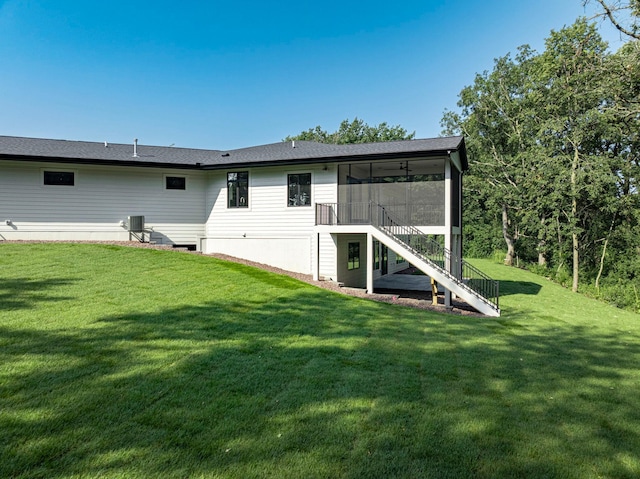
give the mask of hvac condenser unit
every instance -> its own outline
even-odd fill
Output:
[[[145,222],[144,220],[144,216],[128,216],[128,231],[132,233],[144,233],[145,231],[144,226]]]

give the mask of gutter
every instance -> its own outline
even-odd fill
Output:
[[[211,164],[206,164],[201,167],[205,170],[214,170],[241,167],[283,166],[292,165],[330,163],[340,163],[348,161],[367,161],[386,160],[409,159],[414,159],[450,156],[451,150],[431,150],[429,151],[417,151],[362,155],[340,156],[318,157],[301,158],[281,160],[274,160],[240,161]]]
[[[74,164],[133,167],[147,167],[181,169],[191,169],[202,170],[204,166],[200,163],[177,163],[155,162],[143,161],[95,159],[85,159],[58,157],[18,155],[0,154],[0,160],[34,162]]]

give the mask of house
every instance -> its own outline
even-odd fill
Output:
[[[284,142],[226,151],[140,145],[87,142],[0,136],[0,240],[128,240],[133,237],[162,244],[191,245],[202,252],[227,254],[373,291],[374,279],[412,264],[422,270],[444,289],[445,303],[450,306],[452,295],[459,296],[484,314],[499,315],[497,284],[462,260],[462,173],[468,168],[464,138],[452,137],[366,144],[334,145],[304,141]]]

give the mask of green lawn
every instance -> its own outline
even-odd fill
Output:
[[[0,244],[0,477],[203,478],[215,477],[342,478],[392,477],[441,478],[587,478],[640,477],[640,316],[579,296],[530,273],[482,261],[476,265],[501,281],[501,319],[473,318],[421,311],[339,295],[260,270],[196,255],[102,245],[52,244]]]

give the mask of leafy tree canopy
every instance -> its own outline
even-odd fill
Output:
[[[353,121],[346,120],[342,121],[337,131],[330,133],[318,126],[309,129],[294,136],[288,136],[282,141],[290,141],[294,140],[303,141],[314,141],[322,143],[343,144],[379,142],[401,140],[409,140],[415,138],[415,132],[409,133],[399,125],[391,126],[384,122],[374,126],[370,126],[362,120],[356,117]]]
[[[636,261],[640,248],[637,233],[640,229],[640,186],[640,40],[631,40],[615,53],[609,52],[595,25],[582,18],[571,25],[550,33],[540,54],[523,45],[515,57],[507,55],[496,60],[492,71],[476,75],[475,82],[461,91],[457,111],[446,111],[443,120],[444,134],[465,134],[470,160],[470,170],[465,179],[465,251],[491,253],[482,248],[494,247],[498,238],[503,237],[507,252],[505,263],[510,264],[538,259],[538,268],[554,275],[575,290],[594,287],[599,296],[603,284],[633,288],[633,295],[617,291],[635,300],[625,302],[640,310],[639,289],[640,263]],[[625,4],[632,22],[639,18],[640,0],[614,3],[619,10]]]

